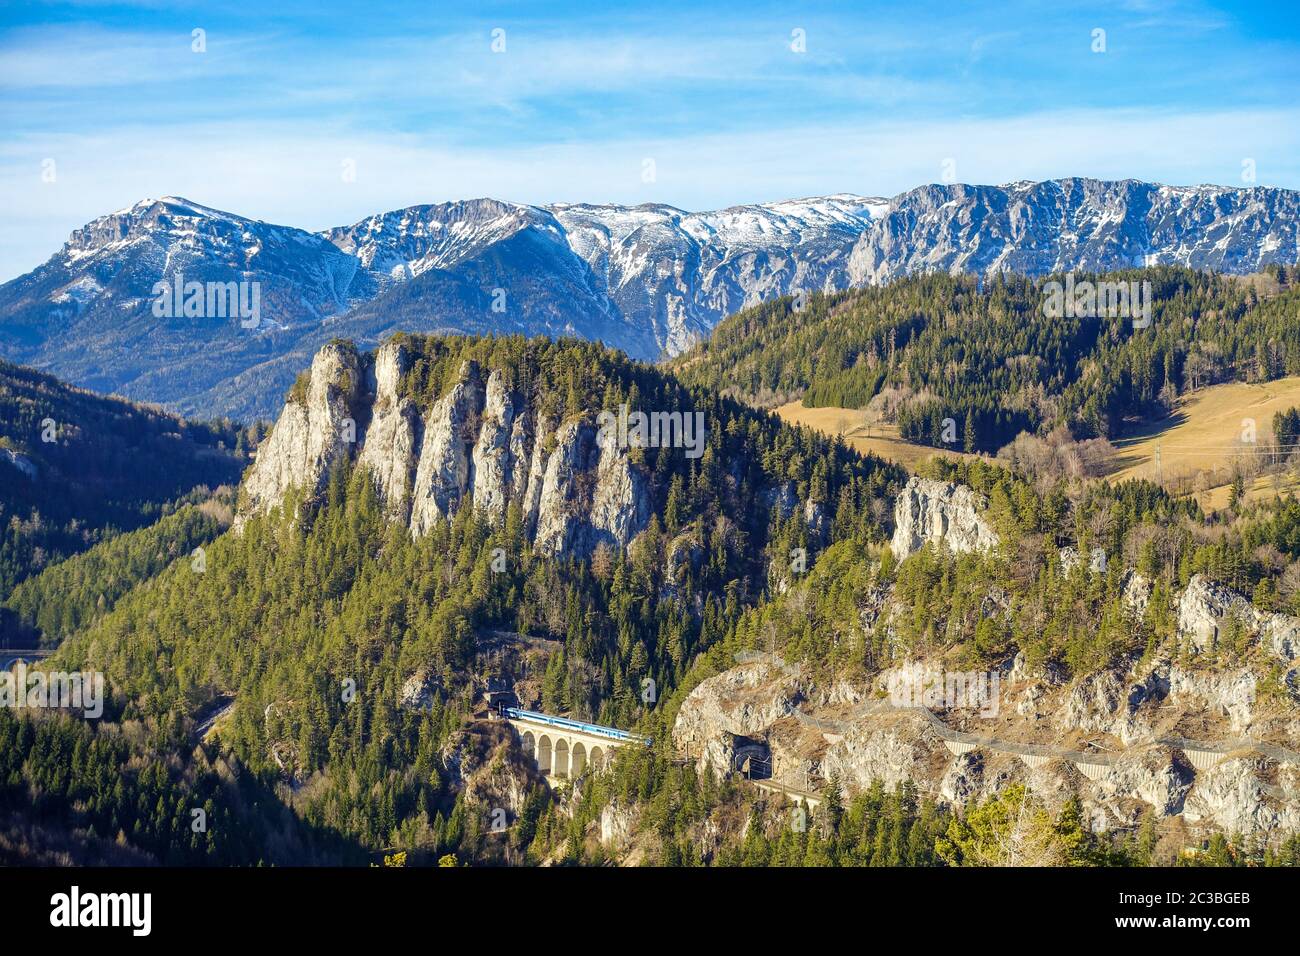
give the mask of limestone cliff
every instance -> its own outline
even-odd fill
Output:
[[[494,523],[501,523],[510,504],[519,503],[535,547],[546,554],[588,557],[600,543],[624,547],[647,526],[653,509],[648,477],[618,445],[599,446],[593,413],[552,424],[535,406],[537,398],[511,390],[504,372],[466,361],[450,390],[424,409],[401,391],[412,360],[408,349],[397,341],[386,343],[370,360],[341,345],[326,345],[312,363],[308,386],[287,403],[245,480],[239,525],[252,515],[269,512],[294,488],[319,493],[334,462],[351,456],[369,473],[388,516],[419,536],[468,505]]]
[[[415,473],[410,528],[415,535],[427,533],[438,520],[454,515],[464,500],[473,500],[471,481],[471,453],[478,433],[485,392],[477,364],[468,363],[462,370],[462,380],[434,404],[425,418],[423,436]]]
[[[1178,627],[1198,651],[1212,650],[1222,638],[1222,629],[1229,624],[1236,624],[1247,637],[1259,640],[1268,651],[1283,661],[1290,662],[1300,656],[1300,619],[1288,615],[1266,612],[1255,608],[1247,598],[1227,587],[1198,574],[1192,577],[1179,602],[1178,611]]]
[[[684,701],[673,728],[673,741],[679,751],[720,777],[738,768],[737,757],[758,746],[762,759],[767,759],[768,746],[757,743],[771,726],[790,715],[802,698],[797,678],[767,660],[754,660],[701,682]]]
[[[967,486],[917,477],[912,477],[897,498],[895,509],[895,529],[891,544],[894,555],[901,560],[921,549],[926,544],[942,545],[955,554],[991,550],[999,544],[998,536],[980,514],[982,503],[976,493]]]
[[[400,396],[400,380],[409,369],[410,355],[400,344],[382,347],[376,356],[370,381],[374,400],[371,419],[359,456],[359,463],[368,468],[391,517],[404,524],[409,522],[418,446],[422,436],[423,422],[411,399]]]
[[[319,491],[332,464],[349,454],[356,437],[355,407],[362,390],[364,378],[360,360],[353,349],[330,343],[319,351],[311,364],[309,384],[304,394],[295,394],[284,407],[269,437],[259,449],[255,463],[243,482],[243,501],[235,522],[238,528],[250,513],[264,513],[279,505],[290,488],[302,488],[310,495]]]
[[[485,830],[498,832],[517,822],[531,792],[545,785],[545,781],[536,768],[535,763],[521,754],[505,722],[495,721],[473,721],[451,736],[440,755],[449,773],[449,785],[462,792],[466,801],[483,818]]]
[[[1226,668],[1205,666],[1172,646],[1113,667],[1068,680],[1056,665],[1032,667],[1019,652],[989,673],[992,706],[975,707],[970,701],[919,702],[919,698],[898,699],[899,676],[921,670],[943,673],[943,659],[907,661],[857,682],[810,674],[769,654],[747,654],[739,665],[700,683],[681,704],[673,730],[675,748],[719,776],[737,770],[748,756],[750,773],[789,790],[816,792],[834,777],[850,795],[879,780],[889,787],[909,780],[937,801],[958,807],[986,799],[1013,782],[1022,782],[1052,804],[1078,795],[1094,829],[1133,828],[1147,811],[1192,834],[1208,830],[1265,836],[1300,828],[1300,730],[1295,691],[1263,697],[1257,691],[1273,656],[1286,656],[1292,619],[1236,603],[1222,586],[1195,579],[1180,599],[1185,629],[1204,619],[1192,609],[1228,605],[1258,623],[1257,641],[1264,658]]]

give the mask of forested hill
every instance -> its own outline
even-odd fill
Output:
[[[243,434],[233,423],[194,423],[158,409],[87,392],[30,369],[0,361],[0,602],[19,581],[117,532],[137,528],[160,518],[166,504],[200,489],[238,481],[246,461]]]
[[[454,852],[466,860],[496,854],[502,844],[484,837],[481,806],[505,774],[539,789],[507,804],[521,814],[510,840],[518,853],[532,842],[539,816],[561,818],[513,748],[469,720],[485,670],[509,679],[529,705],[621,727],[659,730],[663,705],[702,651],[719,641],[764,594],[782,589],[836,541],[882,544],[886,510],[905,477],[899,469],[704,390],[686,390],[672,377],[589,342],[404,336],[392,345],[409,362],[393,404],[366,390],[377,360],[338,342],[321,354],[354,364],[336,381],[324,382],[321,362],[295,390],[277,429],[316,414],[315,396],[334,404],[349,386],[361,447],[335,460],[318,494],[302,488],[207,546],[204,566],[176,560],[92,620],[73,607],[71,630],[51,664],[103,671],[113,692],[108,715],[93,731],[110,753],[126,746],[116,728],[149,727],[150,766],[167,764],[169,751],[185,769],[181,787],[200,789],[224,818],[263,820],[274,809],[209,781],[208,761],[228,767],[247,790],[255,780],[289,793],[299,819],[356,849],[410,848],[426,861]],[[394,517],[394,499],[382,500],[373,467],[384,417],[409,410],[423,418],[426,447],[454,397],[466,393],[469,368],[482,380],[508,382],[511,407],[530,410],[528,432],[546,464],[543,498],[571,472],[574,487],[600,483],[612,470],[564,449],[574,426],[610,408],[689,409],[704,414],[705,442],[698,458],[678,447],[634,448],[628,465],[647,498],[649,520],[625,548],[598,547],[589,554],[543,550],[525,518],[524,495],[513,495],[502,512],[464,506],[411,529]],[[57,818],[59,840],[80,829],[111,835],[124,828],[123,846],[161,858],[195,853],[215,862],[302,861],[300,849],[254,850],[169,829],[170,808],[96,801],[94,775],[79,770],[65,780],[31,779],[0,794],[20,816],[29,813],[29,791]],[[215,728],[220,742],[194,750],[200,724],[229,704]],[[18,729],[19,748],[33,748],[29,768],[43,767],[40,736]],[[446,440],[457,443],[491,415],[478,411]],[[259,465],[272,457],[275,433],[259,449]],[[490,469],[478,454],[477,494]]]
[[[543,695],[549,707],[623,726],[641,716],[639,680],[649,676],[660,689],[671,687],[726,619],[790,577],[791,551],[803,548],[807,564],[836,539],[880,540],[888,505],[906,477],[899,468],[702,390],[686,391],[672,377],[590,342],[450,337],[401,337],[412,362],[400,388],[426,416],[425,445],[435,446],[439,411],[464,390],[456,374],[468,364],[514,380],[513,402],[539,412],[529,429],[542,466],[533,472],[544,513],[530,522],[525,511],[528,494],[516,494],[494,513],[478,497],[407,530],[383,494],[372,452],[379,440],[380,403],[356,455],[334,461],[319,490],[295,487],[267,516],[248,516],[240,534],[222,536],[208,548],[204,574],[181,561],[121,600],[109,616],[68,638],[69,664],[100,666],[130,701],[144,696],[191,714],[217,695],[234,694],[260,715],[273,696],[288,694],[318,668],[376,666],[404,668],[403,681],[419,665],[446,687],[462,686],[475,649],[474,633],[487,629],[534,634],[564,642],[569,665],[550,675]],[[571,473],[573,489],[600,484],[614,468],[565,446],[573,425],[625,404],[647,409],[690,408],[703,415],[706,441],[698,458],[679,447],[629,449],[629,486],[644,498],[645,522],[623,547],[542,547],[548,497]],[[259,464],[275,455],[276,433],[259,450]],[[147,646],[148,670],[129,666]],[[556,509],[573,513],[582,503],[575,497]],[[479,486],[489,469],[476,452]],[[313,658],[322,634],[331,653]],[[312,746],[301,757],[309,765],[320,756]],[[465,441],[467,422],[450,441]],[[302,521],[279,521],[299,509]]]
[[[1300,372],[1300,285],[1293,270],[1272,267],[1266,274],[1246,279],[1160,266],[1099,275],[1075,274],[1075,281],[1151,282],[1151,327],[1135,328],[1131,317],[1089,318],[1044,316],[1045,284],[1063,276],[1034,280],[1010,275],[989,280],[943,274],[911,277],[882,286],[804,299],[782,298],[732,316],[717,326],[711,339],[673,362],[672,368],[686,383],[706,385],[754,404],[770,407],[801,397],[806,406],[876,407],[883,421],[896,422],[904,440],[943,445],[944,419],[951,419],[963,451],[995,452],[1021,433],[1067,424],[1076,439],[1115,436],[1126,417],[1163,415],[1181,392],[1226,380],[1258,381]]]

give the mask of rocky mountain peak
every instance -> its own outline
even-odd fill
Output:
[[[356,257],[362,266],[374,276],[380,288],[418,276],[431,269],[452,267],[492,245],[531,227],[559,237],[562,232],[551,215],[540,208],[487,198],[413,206],[371,216],[352,225],[332,228],[320,234],[343,252]]]
[[[399,398],[399,389],[402,377],[409,371],[411,357],[408,349],[400,341],[388,341],[377,350],[371,372],[371,391],[375,394],[377,403],[396,403]]]
[[[98,218],[73,232],[64,248],[65,253],[72,256],[92,254],[104,248],[135,241],[160,242],[188,237],[196,242],[203,236],[214,239],[224,236],[238,236],[255,224],[250,220],[201,205],[179,197],[168,196],[160,199],[145,199],[129,207]]]

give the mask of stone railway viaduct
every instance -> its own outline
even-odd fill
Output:
[[[652,739],[614,728],[512,707],[503,707],[499,714],[513,726],[521,741],[525,751],[536,763],[538,770],[550,780],[578,778],[590,771],[599,772],[607,766],[615,749],[629,745],[650,746]]]

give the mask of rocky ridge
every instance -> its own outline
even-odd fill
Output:
[[[1012,783],[1024,783],[1053,805],[1078,795],[1095,829],[1132,828],[1147,809],[1160,818],[1232,833],[1254,834],[1300,830],[1300,751],[1267,741],[1296,741],[1300,734],[1295,708],[1264,705],[1255,694],[1256,675],[1247,667],[1220,674],[1175,664],[1166,658],[1138,667],[1106,671],[1067,683],[1042,670],[1001,668],[996,713],[984,716],[971,709],[934,709],[893,705],[888,688],[897,668],[882,671],[864,685],[825,685],[807,678],[792,678],[789,666],[768,659],[748,661],[700,683],[684,701],[673,728],[674,746],[719,777],[738,769],[747,755],[756,773],[790,789],[816,791],[834,776],[849,795],[881,781],[888,787],[908,781],[939,802],[958,807],[985,800]]]
[[[246,477],[237,526],[280,505],[292,490],[300,489],[310,496],[320,492],[334,463],[352,457],[370,473],[386,513],[417,536],[427,534],[434,525],[469,505],[497,524],[512,501],[522,506],[526,532],[541,553],[587,557],[601,544],[624,547],[648,524],[652,506],[648,477],[615,442],[601,448],[595,423],[584,416],[559,423],[547,421],[523,396],[510,390],[502,373],[465,362],[455,386],[425,410],[399,391],[403,375],[410,369],[411,353],[395,340],[380,347],[371,363],[345,345],[329,344],[312,361],[306,393],[286,405]]]
[[[1055,666],[1032,667],[1017,653],[985,675],[992,696],[978,708],[970,700],[927,702],[897,694],[918,673],[944,674],[942,659],[906,659],[858,683],[814,677],[770,654],[743,654],[738,665],[703,681],[685,698],[671,731],[675,748],[718,776],[736,771],[744,761],[789,790],[815,790],[834,776],[850,793],[882,780],[887,787],[910,780],[935,800],[959,807],[986,799],[1013,782],[1022,782],[1054,804],[1078,795],[1095,829],[1133,828],[1147,809],[1173,826],[1255,835],[1300,830],[1300,694],[1297,690],[1300,618],[1261,611],[1234,590],[1197,574],[1177,598],[1177,640],[1150,655],[1068,681]],[[898,498],[893,551],[902,560],[928,544],[965,554],[997,547],[997,537],[981,518],[978,496],[968,487],[913,478]],[[865,596],[863,629],[907,611],[887,585]],[[1130,569],[1123,576],[1124,602],[1130,613],[1142,614],[1151,599],[1151,582]],[[1216,663],[1217,642],[1231,626],[1248,654],[1227,665]],[[1067,574],[1083,562],[1077,551],[1065,548],[1059,558]],[[1281,665],[1280,693],[1264,693],[1263,682]],[[1103,573],[1105,554],[1090,556],[1087,573]]]

